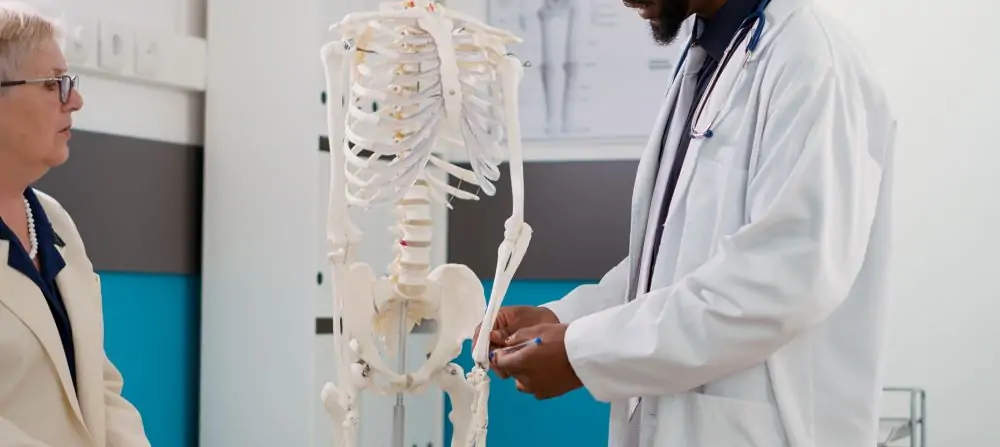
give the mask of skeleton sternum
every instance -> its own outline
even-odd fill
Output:
[[[391,266],[396,293],[401,297],[409,299],[422,298],[425,290],[427,277],[430,269],[430,254],[433,229],[432,225],[431,202],[427,182],[422,175],[396,205],[397,223],[395,227],[398,238],[395,243],[399,246],[398,255]]]

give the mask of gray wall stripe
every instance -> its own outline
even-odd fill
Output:
[[[80,231],[96,269],[106,271],[194,274],[200,273],[203,160],[202,147],[78,130],[74,130],[70,145],[70,158],[65,164],[51,171],[34,186],[57,199],[72,216]]]
[[[524,163],[525,185],[525,221],[533,227],[533,235],[525,257],[514,276],[520,279],[558,279],[587,280],[598,279],[627,255],[631,197],[637,160],[614,160],[610,161],[530,162]],[[501,167],[501,179],[496,182],[497,193],[493,198],[482,194],[479,202],[454,200],[454,209],[448,213],[448,261],[468,265],[483,279],[494,278],[497,259],[497,249],[503,238],[504,223],[512,211],[508,164]],[[462,187],[469,191],[469,184]]]

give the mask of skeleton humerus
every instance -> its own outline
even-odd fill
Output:
[[[364,390],[382,394],[416,392],[430,383],[436,383],[452,400],[453,446],[485,447],[489,388],[488,369],[488,330],[482,330],[472,354],[475,365],[468,374],[451,361],[460,354],[463,342],[471,338],[477,325],[492,327],[506,290],[528,246],[532,230],[523,217],[524,194],[517,90],[523,73],[522,62],[507,52],[506,45],[520,41],[516,37],[428,0],[385,3],[378,12],[350,14],[332,28],[341,38],[324,45],[321,54],[325,67],[328,96],[327,115],[331,146],[331,174],[328,226],[334,295],[336,378],[321,391],[324,405],[337,426],[337,446],[357,447],[359,420],[358,403]],[[443,173],[493,196],[503,157],[505,135],[514,209],[506,222],[488,307],[482,282],[467,266],[457,264],[431,265],[432,203],[442,203],[451,208],[451,199],[475,200],[479,197],[438,178]],[[370,265],[355,261],[352,249],[362,242],[362,232],[348,219],[348,207],[369,207],[384,205],[396,207],[395,256],[387,276],[378,278]],[[424,318],[438,321],[438,331],[426,361],[414,372],[393,370],[379,354],[377,338],[391,350]],[[465,169],[448,162],[442,154],[449,150],[465,150],[472,169]]]

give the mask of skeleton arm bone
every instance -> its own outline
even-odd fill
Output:
[[[522,260],[530,240],[532,231],[530,226],[524,222],[523,209],[524,194],[523,173],[523,156],[521,151],[517,96],[517,87],[523,74],[523,66],[515,57],[508,55],[503,58],[498,67],[502,81],[504,104],[508,133],[513,210],[511,217],[505,223],[504,240],[499,247],[496,274],[486,314],[481,324],[484,328],[494,326],[497,314],[514,273]],[[489,330],[480,330],[473,353],[474,366],[467,379],[475,392],[470,425],[469,442],[478,447],[485,447],[488,419],[488,407],[489,385],[487,356],[489,345]]]
[[[332,42],[322,48],[321,55],[326,71],[326,86],[330,96],[327,105],[327,116],[331,151],[331,190],[327,228],[328,238],[332,246],[330,256],[334,285],[342,289],[346,279],[346,265],[352,261],[351,245],[360,243],[361,233],[348,219],[346,197],[335,192],[346,190],[346,182],[334,168],[343,165],[338,148],[343,144],[343,133],[339,130],[343,127],[344,117],[342,98],[343,75],[345,71],[342,66],[346,61],[339,42]],[[322,393],[323,402],[332,419],[340,426],[342,431],[335,445],[339,447],[354,447],[357,433],[356,415],[357,411],[353,404],[361,388],[351,380],[351,364],[355,358],[346,352],[342,327],[336,327],[334,333],[334,351],[337,385],[328,382]],[[334,301],[333,320],[336,323],[342,320],[342,295],[338,295]]]
[[[523,160],[518,112],[517,87],[523,75],[523,66],[514,56],[506,56],[501,62],[499,69],[503,85],[504,105],[508,130],[508,142],[510,154],[510,168],[513,209],[512,215],[505,223],[504,240],[498,250],[498,260],[496,275],[487,310],[482,327],[494,327],[496,316],[513,275],[522,260],[531,237],[532,229],[524,220],[524,191]],[[489,343],[488,338],[490,331],[484,330],[479,333],[473,356],[475,363],[483,368],[488,368],[487,358]]]
[[[353,261],[348,252],[350,245],[359,243],[361,239],[361,231],[351,223],[348,217],[346,196],[337,192],[345,192],[347,185],[346,179],[337,170],[343,171],[344,161],[343,152],[339,149],[344,146],[344,127],[345,117],[344,108],[341,103],[345,81],[342,76],[346,70],[337,66],[349,64],[338,42],[332,42],[323,46],[321,56],[326,69],[326,85],[329,96],[327,104],[327,122],[331,152],[331,166],[330,187],[333,194],[330,194],[328,206],[327,236],[334,249],[331,255],[335,257],[334,264],[343,265]]]

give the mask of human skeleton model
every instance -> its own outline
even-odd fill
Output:
[[[402,394],[419,392],[432,382],[440,386],[451,399],[455,446],[485,446],[487,420],[489,335],[504,295],[528,245],[532,229],[523,221],[523,176],[517,91],[523,72],[522,62],[506,52],[507,45],[520,41],[515,36],[428,0],[384,3],[378,12],[349,14],[331,28],[341,37],[322,47],[328,93],[327,114],[331,145],[331,170],[328,227],[333,278],[336,366],[336,383],[328,383],[321,392],[325,407],[339,427],[336,446],[356,447],[358,438],[360,396],[364,390],[397,395],[395,443],[401,444]],[[435,175],[436,168],[493,196],[502,158],[501,143],[506,133],[514,210],[504,226],[504,238],[499,248],[495,280],[487,309],[483,286],[471,269],[458,263],[430,267],[431,205],[435,200],[451,208],[450,199],[476,200],[478,196],[460,189]],[[394,205],[397,214],[395,256],[387,276],[378,279],[369,265],[354,260],[363,233],[348,219],[349,206],[365,208],[384,204]],[[405,338],[415,325],[426,318],[438,321],[436,339],[426,361],[414,372],[402,372]],[[473,354],[474,366],[467,376],[459,365],[451,363],[480,322],[482,326]],[[449,145],[466,150],[472,170],[457,167],[435,153]],[[398,350],[395,371],[381,358],[375,338],[381,338],[388,351]]]

